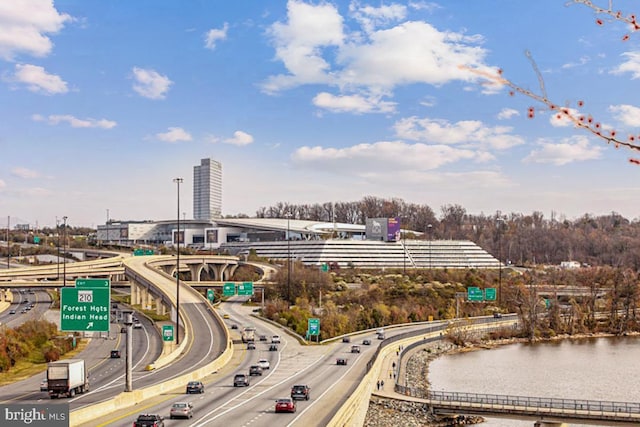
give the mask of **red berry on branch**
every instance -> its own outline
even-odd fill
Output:
[[[623,36],[622,41],[628,41],[630,38],[631,37],[627,34]]]
[[[577,103],[578,107],[583,107],[584,105],[584,101],[580,100]]]
[[[597,19],[596,22],[597,25],[601,26],[603,25],[603,21],[601,19]]]

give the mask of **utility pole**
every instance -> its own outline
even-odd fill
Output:
[[[67,234],[66,236],[67,230],[67,221],[68,217],[67,216],[63,216],[64,227],[63,244],[64,249],[63,254],[63,287],[66,287],[66,248]]]
[[[180,243],[181,239],[180,228],[180,185],[183,181],[183,178],[176,178],[172,181],[177,184],[177,229],[176,238],[177,252],[176,275],[176,345],[179,346],[180,344],[179,321],[179,298],[180,282],[179,278],[180,258]]]
[[[291,239],[290,234],[290,223],[291,213],[287,212],[285,215],[287,219],[287,237],[286,235],[287,241],[287,272],[288,270],[287,279],[287,300],[291,306],[291,266],[290,243]]]

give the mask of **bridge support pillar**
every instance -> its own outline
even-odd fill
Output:
[[[158,315],[162,315],[166,314],[166,308],[164,304],[163,305],[163,300],[161,297],[157,297],[155,298],[156,314]]]
[[[131,282],[130,289],[131,298],[130,299],[130,304],[135,305],[141,304],[140,303],[140,288],[138,284],[134,282]]]
[[[534,427],[567,427],[566,423],[557,422],[545,421],[537,421],[534,423]]]
[[[198,282],[202,279],[200,279],[200,274],[202,270],[204,267],[204,263],[202,264],[190,264],[188,265],[191,275],[191,280],[197,282]]]

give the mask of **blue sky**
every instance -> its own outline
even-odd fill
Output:
[[[524,51],[530,51],[543,78],[549,99],[575,109],[579,100],[585,101],[581,110],[620,134],[639,134],[640,108],[640,33],[630,33],[623,23],[609,20],[599,27],[593,10],[581,4],[566,5],[567,0],[379,1],[188,1],[11,0],[0,3],[0,214],[0,222],[52,225],[65,214],[70,225],[94,226],[105,222],[108,208],[111,219],[168,219],[176,216],[176,177],[185,178],[180,190],[181,212],[192,218],[193,167],[207,156],[223,163],[223,214],[254,214],[258,208],[279,202],[314,203],[361,200],[364,196],[395,198],[432,207],[437,214],[443,205],[458,204],[473,214],[540,212],[568,218],[617,212],[630,219],[638,218],[639,169],[627,161],[635,153],[625,149],[617,150],[584,131],[556,120],[551,112],[523,95],[509,96],[507,88],[488,84],[467,67],[492,73],[501,68],[506,78],[539,94],[538,78]],[[635,1],[613,1],[625,13],[640,13]],[[529,106],[536,107],[536,118],[526,118]]]

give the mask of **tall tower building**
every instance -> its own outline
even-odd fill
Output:
[[[215,218],[220,218],[222,214],[222,163],[209,158],[201,160],[200,166],[194,166],[194,180],[193,191],[194,189],[193,204],[194,220],[211,220]]]

